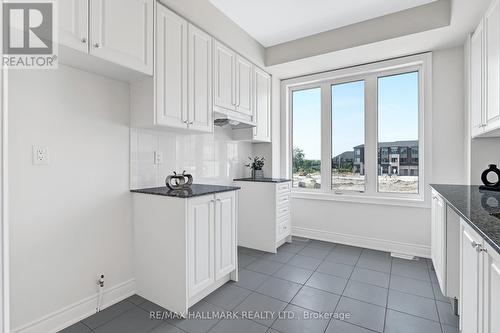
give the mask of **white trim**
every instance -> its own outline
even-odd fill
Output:
[[[330,242],[354,246],[405,255],[408,256],[416,256],[426,258],[430,258],[431,253],[430,246],[392,241],[388,240],[361,236],[355,235],[338,233],[329,231],[305,228],[297,227],[292,227],[292,235],[295,236]]]
[[[58,310],[22,326],[13,329],[13,333],[23,332],[21,333],[57,332],[95,313],[98,297],[98,292],[92,295]],[[135,294],[135,279],[131,279],[107,289],[103,292],[102,305],[101,309],[106,308]]]

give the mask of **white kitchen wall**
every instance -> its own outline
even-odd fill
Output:
[[[292,198],[292,228],[293,234],[389,251],[424,256],[430,256],[430,207],[421,208],[406,206],[341,202],[313,199]],[[465,123],[463,75],[464,61],[463,47],[433,51],[432,96],[432,139],[432,152],[432,178],[427,179],[427,183],[443,183],[464,184],[466,179],[465,158]]]
[[[10,307],[12,332],[50,332],[66,323],[71,323],[95,311],[98,274],[105,274],[106,290],[115,290],[104,298],[107,304],[133,291],[131,198],[129,190],[129,89],[128,84],[60,65],[57,70],[11,70],[8,79],[9,172],[10,250]],[[32,164],[32,145],[48,146],[50,158],[49,165],[36,166]]]
[[[135,128],[131,129],[131,175],[130,184],[131,188],[140,188],[160,186],[164,186],[166,177],[174,171],[180,172],[184,170],[193,175],[195,183],[230,185],[234,178],[250,176],[250,172],[245,165],[248,161],[248,157],[253,155],[251,143],[232,140],[231,130],[215,127],[213,134],[181,134],[173,132],[148,130]],[[154,163],[154,151],[161,152],[163,161],[160,165]]]

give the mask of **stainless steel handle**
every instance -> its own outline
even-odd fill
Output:
[[[81,40],[82,43],[87,43],[87,38],[85,37],[84,36]]]
[[[223,201],[219,198],[215,200],[218,202],[220,202]]]
[[[472,241],[471,244],[471,245],[473,248],[477,248],[479,245],[476,241]]]
[[[195,123],[192,121],[187,124],[192,125]]]
[[[188,125],[189,124],[188,120],[183,121],[184,124]]]
[[[96,48],[100,48],[100,44],[99,43],[95,43],[94,46]]]

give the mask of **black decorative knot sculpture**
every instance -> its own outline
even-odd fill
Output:
[[[479,187],[482,190],[500,191],[500,171],[495,164],[490,164],[488,169],[487,169],[482,173],[481,178],[482,181],[484,185]],[[488,176],[491,172],[495,173],[497,176],[497,181],[493,183],[488,180]]]
[[[177,174],[174,170],[174,175],[169,175],[166,179],[166,186],[172,190],[176,190],[185,189],[190,187],[193,181],[193,178],[191,174],[186,174],[184,170],[182,174]]]

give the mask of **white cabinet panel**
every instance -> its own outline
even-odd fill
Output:
[[[480,326],[482,319],[480,315],[481,311],[482,275],[482,267],[480,247],[482,243],[482,240],[477,233],[464,222],[462,220],[461,225],[461,256],[460,273],[461,279],[460,283],[461,287],[461,293],[460,297],[461,307],[461,315],[460,317],[462,333],[475,333],[480,332]]]
[[[471,133],[472,137],[476,137],[484,132],[484,84],[484,48],[483,50],[484,42],[484,28],[483,21],[481,21],[471,38],[470,49],[470,67],[471,65],[470,82],[471,124]]]
[[[255,97],[254,108],[255,120],[257,124],[253,131],[253,137],[254,141],[265,142],[271,142],[271,79],[270,75],[254,66],[254,93]]]
[[[432,198],[432,206],[431,210],[432,214],[431,219],[432,226],[431,235],[431,255],[436,274],[441,289],[445,294],[446,288],[446,235],[446,206],[443,199],[437,194],[433,193]]]
[[[249,116],[253,116],[253,88],[252,84],[253,70],[253,65],[245,59],[237,55],[236,60],[236,103],[237,111]]]
[[[189,87],[188,94],[188,112],[189,128],[195,130],[207,132],[212,132],[213,128],[212,95],[212,37],[189,23],[188,30],[188,83]]]
[[[484,21],[486,32],[485,44],[486,60],[486,73],[487,89],[485,121],[487,126],[486,131],[494,129],[500,126],[500,8],[499,1],[495,0],[485,15]]]
[[[190,297],[202,291],[215,282],[214,259],[214,200],[212,196],[203,196],[199,198],[190,199],[188,202],[187,240],[188,248],[188,292]]]
[[[66,0],[57,2],[59,34],[59,43],[82,52],[88,53],[89,38],[88,31],[88,20],[89,16],[88,0]]]
[[[147,74],[153,74],[153,52],[154,0],[90,0],[90,34],[91,38],[90,53],[98,57]]]
[[[236,268],[236,199],[235,192],[227,192],[216,195],[215,226],[215,277],[217,280],[231,272]]]
[[[500,332],[500,296],[500,255],[492,248],[487,244],[485,244],[486,253],[484,255],[485,260],[484,267],[484,322],[483,333],[491,333]]]
[[[230,110],[236,110],[235,91],[235,67],[236,53],[223,45],[219,42],[215,40],[214,47],[214,106]]]
[[[186,128],[188,120],[187,107],[187,21],[169,10],[165,6],[158,5],[157,10],[156,51],[156,124],[177,128]]]

